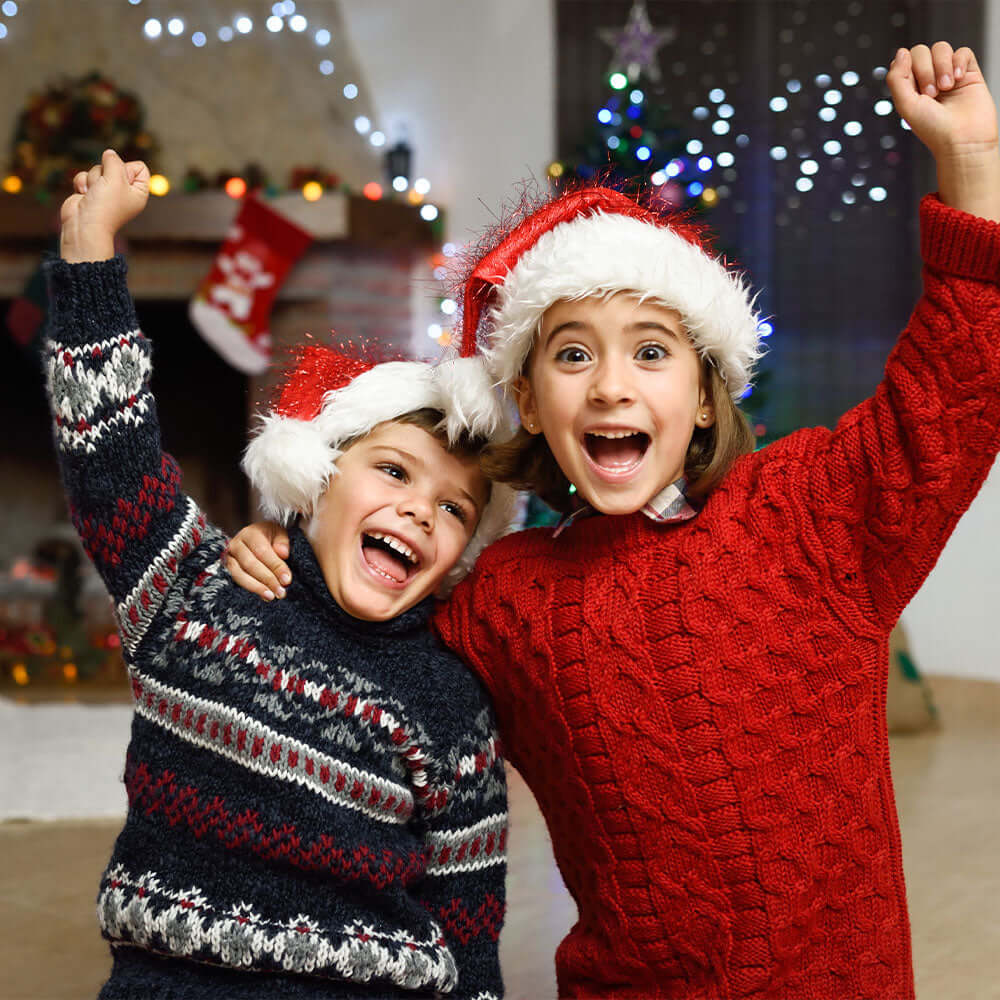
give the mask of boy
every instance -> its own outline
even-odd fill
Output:
[[[115,959],[101,998],[164,996],[258,997],[409,996],[432,992],[484,998],[502,994],[496,946],[504,910],[506,791],[489,703],[477,683],[426,628],[433,595],[454,581],[507,520],[509,492],[492,489],[478,468],[478,449],[503,422],[488,393],[465,383],[473,369],[406,363],[366,366],[318,348],[306,352],[247,456],[246,467],[272,515],[303,515],[290,544],[297,577],[285,600],[263,607],[219,569],[227,540],[180,490],[180,469],[161,449],[154,403],[148,388],[150,346],[138,330],[122,259],[113,257],[113,234],[143,208],[148,194],[148,169],[106,150],[101,164],[78,176],[62,211],[61,259],[47,264],[53,310],[46,366],[60,465],[75,525],[116,603],[136,707],[125,771],[130,808],[98,895],[99,918]]]

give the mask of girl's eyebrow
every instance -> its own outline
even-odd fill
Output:
[[[639,320],[626,325],[625,332],[659,331],[665,333],[677,341],[681,341],[681,335],[660,321],[652,320]],[[565,330],[575,330],[589,329],[591,325],[586,322],[578,320],[569,320],[555,326],[547,335],[544,342],[544,347],[559,333]]]

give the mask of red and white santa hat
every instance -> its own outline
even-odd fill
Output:
[[[734,400],[741,398],[750,383],[755,363],[762,353],[755,301],[742,275],[713,254],[701,229],[638,201],[608,187],[583,187],[565,192],[501,231],[494,242],[481,251],[464,283],[462,355],[471,357],[479,348],[496,383],[506,386],[521,373],[538,331],[542,314],[557,301],[632,292],[679,312],[695,349],[717,368]]]
[[[267,517],[286,523],[301,514],[310,515],[333,475],[345,446],[368,433],[378,425],[421,409],[432,409],[443,413],[442,429],[451,443],[464,435],[491,440],[505,440],[511,433],[506,411],[489,381],[482,358],[458,358],[433,364],[413,361],[397,361],[374,364],[344,355],[324,346],[304,347],[294,368],[289,372],[274,408],[265,416],[245,452],[242,467],[260,495],[261,507]],[[490,499],[474,535],[439,592],[442,596],[470,571],[482,549],[509,529],[516,493],[503,484],[492,483]]]

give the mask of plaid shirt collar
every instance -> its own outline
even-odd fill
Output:
[[[672,523],[687,520],[697,515],[698,511],[688,500],[685,494],[686,480],[683,476],[667,486],[641,508],[642,512],[656,523]],[[577,520],[599,513],[587,503],[576,510],[562,516],[554,528],[553,537],[557,537],[568,527]]]

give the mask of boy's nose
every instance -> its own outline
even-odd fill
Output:
[[[402,517],[413,520],[418,525],[426,530],[430,529],[433,523],[434,505],[425,497],[417,493],[411,493],[399,503],[398,511]]]

